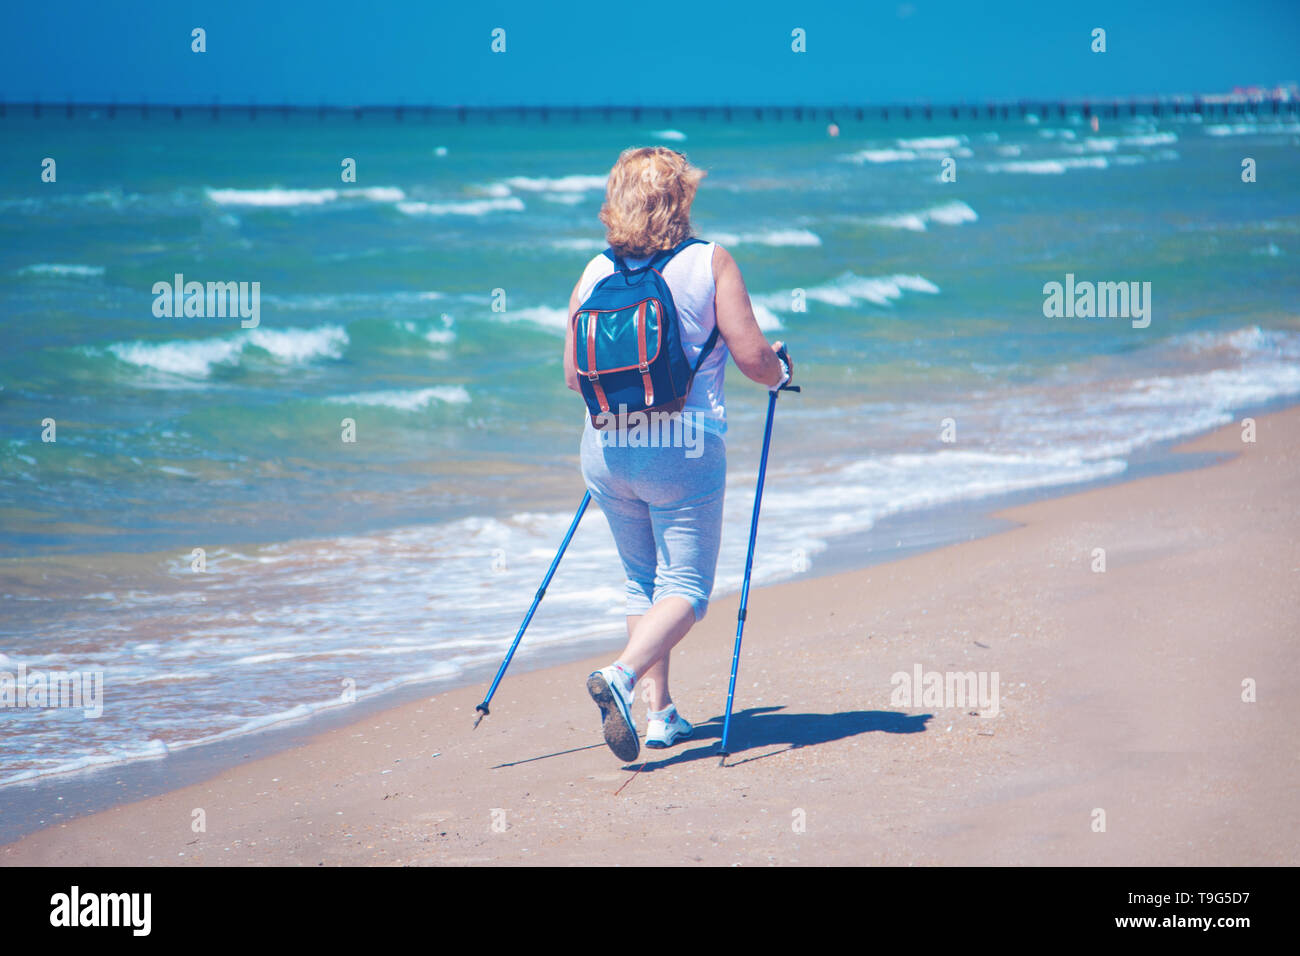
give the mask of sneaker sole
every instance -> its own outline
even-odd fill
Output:
[[[588,677],[587,688],[590,695],[600,709],[602,716],[602,728],[605,741],[613,753],[621,760],[628,762],[635,760],[640,750],[639,739],[615,700],[614,693],[603,676],[597,672]]]

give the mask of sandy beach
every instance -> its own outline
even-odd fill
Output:
[[[696,864],[1293,865],[1300,861],[1300,770],[1296,747],[1300,709],[1300,408],[1259,416],[1253,445],[1235,424],[1179,447],[1235,456],[1207,468],[1150,477],[1002,511],[1013,529],[863,570],[757,589],[751,596],[728,766],[715,757],[738,596],[721,599],[673,656],[673,691],[682,713],[697,724],[697,739],[624,766],[604,747],[583,678],[612,655],[507,676],[482,727],[470,730],[479,685],[392,708],[173,792],[48,828],[0,849],[4,865],[231,865]],[[896,705],[891,676],[921,672],[997,675],[996,717],[974,714],[975,706]]]

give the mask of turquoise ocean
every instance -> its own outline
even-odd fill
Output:
[[[693,210],[697,232],[734,252],[768,337],[788,340],[805,392],[780,400],[754,578],[759,584],[816,572],[825,555],[890,518],[1008,493],[1119,478],[1144,451],[1234,420],[1242,411],[1300,401],[1300,125],[1291,119],[1104,118],[1095,132],[1081,116],[844,123],[837,138],[820,122],[604,119],[600,114],[460,123],[326,116],[21,116],[11,111],[0,126],[0,673],[103,672],[103,716],[66,709],[8,708],[0,715],[0,783],[156,755],[256,730],[409,685],[476,678],[503,655],[583,492],[576,457],[584,407],[562,384],[561,349],[569,291],[604,236],[597,218],[606,172],[625,146],[670,144],[708,171]],[[522,657],[621,634],[621,584],[612,538],[593,507],[529,631]],[[739,588],[767,392],[728,371],[728,506],[716,595]],[[153,286],[180,274],[188,281],[259,282],[260,319],[155,316]],[[1151,283],[1148,326],[1123,317],[1045,317],[1044,284],[1071,281]],[[42,158],[56,160],[57,181],[41,182]],[[356,160],[356,182],[340,180],[343,160]],[[1244,158],[1255,160],[1257,182],[1241,181]],[[356,442],[342,441],[343,419],[355,422]]]

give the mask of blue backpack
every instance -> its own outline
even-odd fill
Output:
[[[660,271],[681,249],[704,240],[689,237],[671,249],[658,252],[645,266],[630,270],[622,258],[609,248],[603,253],[613,261],[616,271],[598,282],[574,315],[574,358],[580,384],[594,426],[601,429],[626,427],[631,413],[676,413],[683,407],[696,372],[715,345],[719,334],[716,324],[693,367],[688,363],[682,344],[681,328],[672,295]]]

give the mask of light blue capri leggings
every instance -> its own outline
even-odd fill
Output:
[[[583,478],[610,525],[627,577],[627,615],[641,615],[666,596],[681,596],[693,606],[696,622],[704,618],[713,586],[720,540],[725,489],[726,458],[724,440],[710,432],[705,431],[700,455],[690,458],[683,447],[622,447],[602,445],[601,433],[587,423],[580,448]]]

